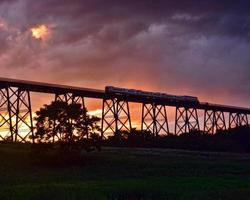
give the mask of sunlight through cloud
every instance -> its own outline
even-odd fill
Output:
[[[36,39],[45,40],[43,39],[48,39],[49,35],[50,37],[50,32],[49,28],[45,25],[40,25],[35,27],[34,27],[30,29],[31,33],[32,33],[32,37]]]

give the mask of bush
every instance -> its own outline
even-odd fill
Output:
[[[113,146],[138,147],[148,147],[167,148],[184,149],[193,150],[216,151],[241,152],[250,152],[250,130],[249,126],[243,126],[228,130],[219,130],[216,134],[212,135],[202,131],[194,130],[189,133],[185,133],[178,136],[171,134],[163,136],[154,137],[150,132],[134,130],[131,133],[127,132],[122,132],[116,133],[113,137],[109,137],[103,144]]]

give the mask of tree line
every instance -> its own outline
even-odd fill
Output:
[[[221,151],[227,151],[250,152],[250,130],[249,126],[238,127],[228,130],[219,130],[216,134],[212,135],[205,132],[196,130],[177,136],[172,134],[166,135],[160,135],[157,137],[153,136],[150,131],[140,131],[133,128],[131,132],[125,131],[120,131],[102,141],[100,135],[101,130],[98,124],[101,119],[95,116],[90,116],[86,108],[80,104],[76,103],[68,104],[67,102],[57,101],[53,101],[50,105],[45,105],[36,112],[37,117],[35,118],[36,124],[36,130],[33,136],[32,136],[36,143],[41,144],[60,144],[61,147],[67,150],[77,148],[89,150],[100,149],[102,145],[106,146],[133,147],[143,147],[170,148],[196,150]]]

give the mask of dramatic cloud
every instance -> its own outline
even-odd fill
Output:
[[[0,1],[0,62],[1,76],[76,85],[87,87],[102,88],[106,85],[115,85],[125,87],[132,87],[149,90],[158,90],[170,93],[186,94],[199,96],[201,100],[249,106],[250,90],[250,17],[248,1],[191,1],[179,0],[173,1],[161,0],[127,1],[111,0],[36,0],[16,0],[11,1]],[[41,37],[41,31],[50,34],[46,39],[35,39],[32,29]]]

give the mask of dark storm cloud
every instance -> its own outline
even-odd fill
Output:
[[[12,2],[6,1],[0,3],[0,19],[6,24],[0,28],[0,39],[1,43],[0,52],[0,59],[1,67],[8,77],[12,75],[22,78],[36,78],[40,80],[78,84],[100,87],[106,84],[147,88],[183,93],[192,93],[204,96],[208,93],[218,97],[223,95],[246,105],[250,96],[250,14],[248,1],[218,1],[214,0],[210,1],[160,0],[127,1],[117,0],[42,0],[38,1],[28,0],[17,0]],[[36,41],[30,36],[29,28],[41,24],[45,24],[50,28],[52,35],[48,41]],[[26,70],[30,71],[25,76],[22,72]]]
[[[205,34],[216,34],[237,36],[244,36],[249,39],[250,18],[249,9],[250,4],[249,1],[232,1],[228,0],[222,1],[188,1],[180,0],[172,1],[160,0],[156,1],[152,0],[137,1],[129,0],[124,1],[110,0],[95,0],[83,1],[69,0],[63,1],[53,0],[37,1],[35,2],[30,0],[27,4],[26,9],[27,16],[36,23],[45,20],[52,21],[56,19],[64,20],[72,27],[80,26],[77,31],[84,30],[88,29],[89,33],[94,33],[107,24],[114,23],[139,22],[146,25],[149,25],[153,23],[166,23],[170,21],[181,25],[187,27],[189,31],[203,32]]]

